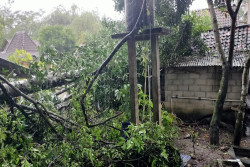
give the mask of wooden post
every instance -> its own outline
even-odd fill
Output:
[[[128,40],[128,56],[129,74],[130,92],[130,100],[131,118],[131,122],[136,125],[139,124],[139,113],[138,100],[138,96],[137,79],[137,68],[136,51],[136,46],[135,39],[132,39]]]
[[[159,123],[157,124],[161,125],[161,104],[160,79],[160,65],[159,48],[158,39],[158,35],[152,35],[151,40],[152,59],[152,91],[153,105],[153,109],[154,117],[153,121]]]

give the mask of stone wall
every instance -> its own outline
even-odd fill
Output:
[[[201,117],[212,113],[219,86],[221,75],[221,67],[187,67],[185,68],[177,68],[165,71],[165,85],[164,89],[165,93],[165,100],[164,105],[168,111],[172,111],[182,118],[196,119]],[[229,108],[234,105],[238,105],[240,103],[234,101],[240,99],[241,87],[241,77],[242,69],[233,69],[229,82],[227,98],[228,102],[225,102],[225,109]],[[173,96],[178,98],[172,98]]]

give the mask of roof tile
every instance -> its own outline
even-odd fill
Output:
[[[14,52],[18,49],[19,50],[25,50],[25,51],[37,56],[38,56],[37,45],[28,35],[27,33],[23,32],[16,32],[14,36],[13,37],[6,46],[3,52],[0,53],[0,58],[7,59],[10,54]]]
[[[218,56],[217,51],[215,47],[215,43],[214,38],[213,31],[209,31],[207,32],[202,34],[201,36],[204,41],[207,45],[210,50],[209,51],[205,57],[201,57],[195,58],[192,59],[181,63],[176,66],[179,67],[183,67],[204,66],[221,66],[220,60]],[[244,51],[249,51],[250,49],[250,25],[244,25],[236,27],[235,40],[234,50],[233,67],[243,67],[244,65],[244,56],[246,52]],[[228,54],[229,45],[230,41],[230,28],[226,27],[224,28],[220,28],[220,35],[222,46],[224,50],[226,55]]]

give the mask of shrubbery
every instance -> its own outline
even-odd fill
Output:
[[[126,139],[121,136],[121,132],[113,128],[109,128],[104,126],[100,126],[93,128],[88,128],[83,125],[69,133],[65,134],[63,139],[61,140],[56,139],[55,135],[47,133],[40,139],[34,137],[35,131],[32,135],[28,126],[27,128],[27,122],[23,116],[18,111],[14,111],[16,115],[13,115],[2,109],[0,111],[0,147],[0,165],[3,166],[84,166],[155,166],[178,166],[180,163],[180,158],[179,153],[173,146],[173,140],[176,133],[173,122],[174,116],[165,113],[163,122],[164,126],[159,126],[156,124],[149,122],[135,126],[131,125],[126,133],[128,139]],[[120,123],[117,121],[111,125],[120,129]]]

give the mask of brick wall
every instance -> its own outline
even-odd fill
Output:
[[[216,99],[217,93],[219,88],[219,84],[221,76],[221,67],[187,67],[185,68],[177,68],[165,71],[165,88],[164,86],[165,100],[164,105],[168,111],[172,111],[178,115],[183,118],[187,117],[190,119],[196,119],[201,117],[212,113],[215,101],[212,99]],[[241,91],[241,76],[242,70],[234,69],[230,77],[228,89],[227,100],[239,100]],[[233,105],[236,105],[240,102],[225,102],[225,109]],[[190,97],[190,99],[180,99],[181,97]],[[197,100],[200,98],[206,98],[206,100]],[[172,96],[176,96],[180,98],[171,98]],[[195,99],[191,99],[192,98],[197,98]]]

